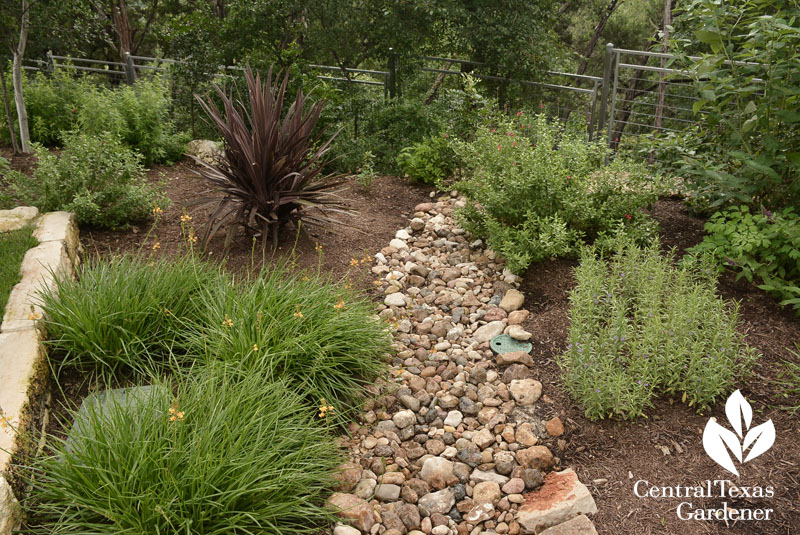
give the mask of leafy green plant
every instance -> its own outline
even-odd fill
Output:
[[[171,103],[168,85],[162,78],[140,78],[134,85],[122,85],[114,89],[110,89],[99,86],[91,86],[83,96],[82,104],[77,113],[77,122],[82,132],[89,134],[100,135],[105,132],[111,132],[125,144],[141,153],[145,164],[174,162],[182,157],[189,135],[176,132],[174,124],[170,119]]]
[[[374,166],[374,154],[370,151],[365,151],[363,157],[361,165],[356,176],[359,183],[365,191],[369,191],[369,190],[377,175]]]
[[[700,98],[693,107],[702,123],[697,152],[686,155],[682,173],[691,189],[697,207],[702,210],[724,207],[734,204],[763,205],[773,209],[797,204],[800,196],[800,114],[797,110],[800,103],[800,56],[797,45],[800,34],[800,6],[793,0],[752,0],[737,2],[720,2],[712,0],[694,0],[682,6],[675,23],[679,29],[686,28],[683,40],[677,44],[695,54],[701,42],[701,57],[687,62],[696,78],[695,84]]]
[[[373,305],[366,299],[343,286],[310,273],[290,272],[288,266],[278,265],[254,279],[238,285],[218,285],[206,288],[198,304],[206,314],[202,323],[186,325],[182,328],[192,355],[209,362],[220,361],[236,365],[245,375],[257,370],[273,377],[288,377],[312,403],[324,398],[334,407],[337,419],[344,421],[361,402],[364,386],[372,383],[383,368],[382,358],[390,349],[390,340],[384,327],[374,316]]]
[[[30,502],[29,532],[64,534],[92,533],[103,534],[203,533],[207,535],[229,533],[301,534],[332,521],[332,512],[324,507],[325,498],[334,484],[332,472],[342,459],[327,428],[315,421],[317,412],[302,401],[288,382],[269,380],[257,372],[242,376],[218,366],[196,371],[174,385],[158,379],[149,394],[132,395],[127,402],[109,401],[104,407],[93,401],[67,441],[51,436],[48,442],[48,455],[35,466],[36,478]]]
[[[397,164],[401,171],[413,180],[431,184],[442,184],[445,179],[451,176],[456,167],[455,156],[452,149],[444,136],[427,138],[423,141],[402,149],[397,158]]]
[[[583,134],[574,128],[561,132],[558,124],[548,122],[543,114],[530,119],[520,117],[515,120],[501,119],[477,130],[474,141],[453,143],[454,151],[464,164],[466,177],[454,184],[453,188],[466,196],[467,204],[457,215],[467,230],[486,238],[488,245],[506,258],[509,268],[517,272],[544,258],[574,254],[582,243],[619,234],[629,234],[646,241],[655,235],[656,224],[640,210],[655,201],[663,187],[660,177],[650,175],[644,165],[618,157],[609,165],[602,164],[607,151],[601,143],[587,143]]]
[[[59,277],[55,291],[43,294],[44,322],[49,335],[51,361],[55,367],[69,367],[118,379],[127,375],[161,374],[175,364],[183,366],[224,362],[247,374],[257,372],[273,378],[289,378],[313,404],[324,398],[336,409],[336,418],[343,420],[359,402],[365,385],[371,383],[383,367],[382,356],[390,350],[388,333],[374,317],[372,303],[343,286],[317,276],[292,272],[289,265],[277,265],[253,279],[236,284],[218,269],[190,255],[180,261],[126,257],[100,260],[83,269],[78,281]]]
[[[4,311],[12,288],[21,280],[20,267],[23,258],[28,249],[36,246],[38,242],[32,235],[32,229],[28,227],[14,231],[0,233],[0,311]]]
[[[786,360],[783,362],[784,368],[780,373],[776,382],[782,387],[782,395],[785,399],[789,399],[789,405],[784,407],[793,414],[800,410],[800,362],[796,359],[800,359],[800,344],[795,344],[795,351],[791,351],[796,361]]]
[[[24,79],[24,97],[29,120],[29,131],[31,141],[50,146],[60,144],[62,133],[76,128],[78,124],[78,112],[85,104],[86,97],[93,89],[95,82],[87,77],[77,76],[75,70],[69,67],[57,69],[51,76],[39,71],[34,73],[26,72]],[[4,120],[0,129],[0,138],[10,142],[9,132]],[[9,99],[14,115],[16,111],[14,99]],[[12,87],[10,72],[8,74],[7,87]]]
[[[122,85],[112,89],[89,76],[79,76],[73,68],[66,66],[58,69],[50,75],[39,72],[25,76],[25,101],[28,114],[31,140],[46,146],[58,145],[63,141],[65,133],[76,131],[99,136],[110,133],[141,154],[146,165],[157,163],[171,163],[182,157],[188,138],[188,134],[177,132],[171,117],[172,105],[169,86],[162,77],[141,77],[134,86]],[[0,129],[3,138],[8,140],[8,129]]]
[[[397,99],[389,102],[373,101],[360,115],[358,138],[350,142],[363,150],[370,150],[375,156],[376,166],[381,172],[394,173],[398,171],[397,158],[401,150],[411,144],[423,141],[426,137],[438,134],[444,128],[444,120],[435,109],[409,99]],[[346,151],[350,148],[346,142],[340,151]]]
[[[607,261],[592,248],[583,250],[580,266],[575,270],[576,286],[570,293],[570,327],[568,348],[559,358],[565,385],[571,396],[583,406],[586,416],[593,419],[616,417],[631,419],[644,415],[656,396],[677,398],[699,411],[709,408],[718,398],[726,396],[758,356],[756,351],[746,345],[736,328],[738,315],[736,306],[729,310],[715,292],[716,276],[710,265],[699,262],[679,267],[673,267],[674,253],[661,257],[657,240],[643,249],[622,239]]]
[[[57,155],[38,145],[34,150],[39,164],[31,176],[14,170],[6,175],[12,191],[23,201],[38,207],[42,211],[64,210],[74,212],[79,223],[111,228],[121,227],[129,223],[144,220],[150,215],[155,205],[166,206],[169,200],[146,181],[139,156],[112,135],[93,136],[81,133],[73,133],[65,136],[63,152]]]
[[[216,285],[228,285],[230,280],[217,269],[189,255],[178,262],[160,258],[149,259],[135,256],[127,256],[97,259],[84,266],[77,279],[65,276],[56,278],[56,288],[43,293],[44,324],[48,334],[49,358],[55,368],[70,367],[89,374],[96,373],[112,379],[131,375],[146,376],[159,373],[173,361],[190,362],[195,356],[188,355],[180,333],[185,323],[201,321],[205,313],[201,309],[201,294]]]
[[[705,225],[706,235],[701,243],[688,250],[693,255],[710,254],[720,270],[727,269],[738,271],[737,280],[743,277],[750,282],[762,282],[757,286],[781,300],[781,305],[792,306],[800,315],[800,218],[792,207],[775,213],[764,210],[759,213],[752,213],[748,207],[743,205],[715,213]]]
[[[215,195],[200,199],[198,203],[215,203],[215,208],[205,227],[202,242],[204,246],[223,225],[228,224],[227,244],[239,225],[260,234],[265,248],[268,236],[276,248],[279,228],[290,221],[303,221],[325,225],[336,221],[330,218],[331,213],[347,213],[335,189],[343,183],[320,175],[333,137],[318,145],[323,132],[314,134],[314,126],[325,102],[317,102],[306,109],[307,99],[300,89],[282,119],[288,75],[273,83],[271,70],[265,83],[248,68],[245,74],[249,98],[248,108],[214,83],[217,95],[224,105],[222,112],[211,98],[198,100],[225,143],[225,157],[218,165],[210,165],[195,158],[200,167],[199,174],[215,188]]]

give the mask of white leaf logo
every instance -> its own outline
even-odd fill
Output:
[[[759,456],[768,450],[774,443],[776,436],[774,425],[771,419],[760,425],[750,428],[752,420],[752,408],[738,389],[728,399],[726,403],[725,412],[729,422],[736,433],[718,424],[715,418],[709,419],[703,434],[703,447],[711,459],[730,472],[738,476],[738,472],[730,454],[740,463],[749,461]],[[744,452],[751,448],[744,461],[743,458]]]

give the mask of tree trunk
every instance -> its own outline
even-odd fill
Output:
[[[9,130],[12,147],[14,154],[18,154],[20,150],[19,144],[16,135],[12,113],[10,106],[7,89],[5,81],[5,76],[4,72],[0,71],[0,84],[2,84],[3,99],[6,116],[7,124]]]
[[[13,52],[13,80],[14,94],[20,132],[20,140],[22,153],[30,153],[30,144],[27,113],[24,101],[22,89],[22,62],[27,41],[29,21],[29,6],[27,0],[22,0],[22,13],[20,25],[20,31],[19,42]]]
[[[660,73],[660,82],[658,87],[657,102],[657,106],[655,112],[655,128],[658,129],[662,127],[662,122],[665,98],[666,94],[666,83],[664,73]],[[663,27],[662,52],[665,53],[668,51],[669,33],[669,26],[671,23],[672,0],[666,0],[664,14]],[[662,69],[666,67],[666,58],[661,58],[660,65]]]
[[[220,19],[225,19],[226,15],[226,11],[225,0],[211,0],[212,9],[216,17]]]
[[[594,32],[583,54],[577,70],[577,74],[581,75],[585,73],[588,65],[588,61],[591,56],[602,33],[609,19],[619,4],[619,0],[611,0],[609,4],[595,28]]]
[[[436,96],[439,88],[443,82],[446,75],[445,73],[438,73],[433,85],[429,94],[424,101],[424,105],[428,105],[432,103]],[[453,62],[447,62],[442,70],[449,70]]]
[[[133,43],[132,32],[126,6],[125,0],[113,0],[111,7],[111,16],[116,34],[117,33],[119,41],[119,52],[122,63],[126,62],[126,53],[132,53],[133,47]]]

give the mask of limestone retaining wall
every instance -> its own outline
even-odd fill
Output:
[[[46,381],[47,367],[44,361],[45,349],[42,343],[44,335],[40,322],[42,312],[37,295],[40,290],[54,288],[54,275],[60,274],[74,275],[80,261],[79,231],[73,214],[66,212],[53,212],[41,215],[33,207],[22,207],[7,211],[0,211],[0,231],[20,228],[26,224],[34,224],[34,236],[40,243],[26,252],[21,265],[21,281],[12,289],[0,326],[0,535],[9,535],[21,518],[21,511],[7,480],[10,460],[17,447],[16,442],[18,431],[26,428],[29,420],[29,396]]]

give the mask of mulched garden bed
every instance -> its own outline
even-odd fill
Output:
[[[727,501],[730,508],[771,508],[776,511],[772,522],[716,522],[682,521],[677,518],[676,509],[682,501],[691,501],[696,509],[721,507],[720,499],[659,499],[639,498],[634,493],[634,485],[640,478],[658,486],[694,486],[709,479],[733,479],[706,455],[702,445],[703,430],[710,415],[725,423],[724,401],[710,414],[699,415],[681,403],[659,402],[648,413],[651,418],[630,423],[613,421],[592,422],[583,416],[583,411],[561,388],[560,373],[555,359],[567,346],[569,293],[574,283],[571,270],[577,263],[567,260],[552,260],[531,267],[525,274],[521,289],[526,296],[526,307],[533,313],[525,326],[535,340],[533,354],[539,370],[538,377],[550,399],[550,413],[539,416],[545,419],[557,415],[566,422],[565,447],[559,453],[564,465],[573,466],[580,478],[593,492],[599,511],[593,518],[599,533],[634,534],[792,534],[800,527],[800,462],[800,417],[778,408],[789,403],[797,406],[799,399],[783,399],[781,387],[775,383],[785,360],[798,360],[790,351],[800,339],[800,319],[788,309],[781,309],[773,299],[760,290],[728,273],[721,277],[719,291],[724,298],[740,301],[740,322],[748,343],[758,348],[764,356],[756,364],[753,377],[738,386],[754,410],[753,425],[772,419],[778,434],[774,446],[759,458],[740,466],[739,486],[774,486],[776,495],[770,499],[740,499]],[[703,240],[703,220],[690,216],[678,199],[666,199],[657,203],[651,213],[661,226],[663,248],[677,247],[679,253]]]
[[[675,509],[683,499],[652,499],[636,497],[632,486],[641,478],[657,486],[695,485],[705,481],[729,478],[723,470],[704,454],[701,434],[710,415],[726,421],[723,402],[710,414],[699,415],[682,404],[659,401],[649,414],[651,418],[634,422],[590,422],[560,386],[560,373],[554,359],[566,348],[568,292],[573,286],[574,261],[558,259],[534,265],[525,273],[521,289],[526,294],[526,307],[533,314],[523,327],[533,334],[533,354],[544,389],[542,420],[558,415],[565,422],[566,432],[556,453],[564,466],[572,466],[594,494],[599,511],[593,518],[599,533],[632,534],[791,534],[800,522],[800,449],[800,418],[779,407],[800,403],[797,399],[783,399],[781,387],[775,382],[783,368],[782,360],[798,360],[790,351],[800,339],[800,319],[757,288],[726,273],[720,280],[721,296],[740,301],[741,324],[749,342],[764,354],[755,367],[753,376],[738,386],[754,408],[754,425],[771,418],[778,433],[774,446],[761,457],[741,467],[740,486],[774,486],[774,498],[729,500],[729,507],[774,508],[773,522],[690,522],[678,520]],[[405,225],[415,205],[428,199],[431,190],[396,177],[380,176],[366,193],[352,180],[343,196],[358,215],[345,220],[351,225],[330,229],[308,228],[307,234],[285,231],[275,255],[282,257],[292,254],[299,267],[319,268],[335,277],[350,275],[357,286],[373,289],[366,266],[352,267],[352,260],[375,254]],[[119,231],[82,229],[81,240],[88,253],[105,254],[140,250],[148,254],[176,254],[187,247],[180,220],[183,205],[205,191],[205,184],[191,173],[190,164],[180,163],[171,167],[156,167],[147,174],[153,181],[164,180],[171,202],[152,231],[146,224]],[[651,213],[661,224],[664,248],[677,247],[679,253],[702,240],[703,220],[690,216],[677,198],[658,202]],[[246,236],[239,236],[225,256],[227,268],[236,273],[246,273],[263,265],[259,243],[255,248]],[[691,499],[695,508],[720,507],[720,500]],[[210,211],[192,210],[192,224],[199,228]],[[211,258],[223,256],[222,240],[211,241]],[[29,169],[31,162],[11,160],[13,167]]]

